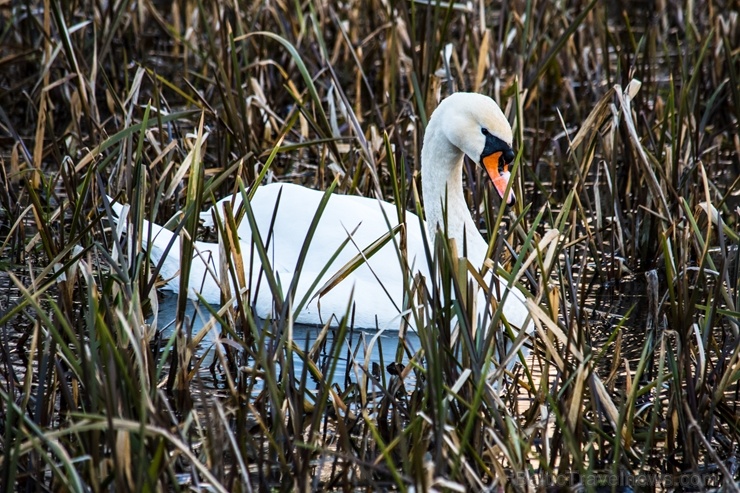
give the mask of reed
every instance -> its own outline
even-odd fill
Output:
[[[698,487],[737,491],[740,266],[738,261],[740,206],[739,20],[731,2],[568,2],[521,1],[460,3],[427,0],[267,2],[206,1],[93,3],[33,0],[0,4],[0,338],[0,491],[107,491],[418,490],[480,491],[505,486],[518,491],[556,484],[593,490],[620,478],[619,488]],[[353,329],[351,303],[334,328],[321,327],[314,341],[294,337],[294,315],[305,300],[293,300],[296,285],[281,285],[271,271],[262,237],[245,253],[234,239],[239,220],[255,226],[250,206],[228,212],[211,233],[198,226],[198,213],[217,199],[236,192],[247,198],[261,182],[286,181],[334,192],[394,201],[400,218],[407,209],[424,213],[418,197],[419,154],[425,125],[439,98],[459,89],[487,93],[500,102],[515,131],[517,206],[508,210],[492,197],[486,174],[469,162],[465,174],[469,204],[504,278],[525,290],[537,334],[513,339],[514,347],[533,347],[528,359],[502,349],[513,334],[479,327],[464,260],[442,236],[430,241],[427,257],[442,275],[430,292],[409,272],[406,297],[424,302],[412,316],[419,344],[410,342],[408,325],[381,337]],[[223,287],[224,308],[193,304],[180,293],[174,329],[158,317],[160,275],[143,246],[145,220],[165,224],[183,238],[183,258],[190,258],[195,239],[216,235],[231,261],[217,268],[234,282]],[[242,260],[247,253],[261,256],[276,309],[268,321],[254,318]],[[367,361],[373,346],[394,344],[395,361]],[[107,195],[129,204],[125,220],[116,223]],[[320,289],[329,290],[363,261],[359,256]],[[403,231],[392,231],[380,242],[393,242],[404,262]],[[193,314],[211,321],[194,334]],[[511,374],[499,363],[521,358]],[[499,328],[499,312],[484,324]],[[341,376],[338,364],[343,358],[351,363]],[[303,241],[305,255],[316,224]]]

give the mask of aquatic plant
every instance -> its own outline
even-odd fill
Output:
[[[71,491],[418,489],[478,490],[552,484],[601,486],[616,478],[634,485],[735,486],[738,431],[738,208],[739,28],[732,4],[663,2],[661,10],[640,2],[379,2],[186,2],[31,2],[0,5],[0,185],[0,362],[0,490],[50,489]],[[352,305],[336,329],[323,328],[315,341],[294,339],[290,307],[277,295],[274,319],[255,320],[246,295],[219,309],[179,299],[172,331],[158,317],[158,270],[141,248],[143,219],[169,224],[183,239],[184,259],[199,236],[219,237],[235,263],[216,266],[238,280],[240,253],[233,238],[240,211],[209,232],[198,225],[199,213],[216,199],[272,179],[391,200],[403,210],[424,211],[418,197],[418,158],[426,121],[440,97],[458,89],[487,93],[500,102],[515,131],[517,206],[507,209],[496,202],[484,171],[469,162],[465,178],[472,211],[505,275],[527,288],[537,331],[531,356],[507,376],[492,364],[496,333],[477,331],[458,252],[442,240],[429,244],[430,259],[444,275],[437,293],[427,292],[410,276],[407,294],[427,303],[416,315],[419,345],[409,345],[404,327],[391,339],[397,346],[395,361],[370,362],[360,354],[388,340],[352,330]],[[115,228],[105,194],[124,198],[130,206],[128,228]],[[220,325],[212,339],[191,331],[193,310]],[[339,359],[348,361],[346,375],[336,375]]]

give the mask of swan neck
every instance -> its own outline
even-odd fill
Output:
[[[423,193],[427,224],[430,234],[434,234],[437,228],[445,228],[445,209],[447,213],[447,220],[455,218],[454,211],[459,211],[460,205],[465,203],[463,194],[462,177],[462,169],[463,157],[461,153],[454,161],[453,165],[448,168],[440,166],[430,167],[426,163],[422,169]],[[448,224],[448,228],[452,225]]]
[[[428,232],[433,239],[438,229],[446,229],[448,237],[457,240],[460,253],[466,248],[469,254],[480,255],[477,251],[482,249],[485,255],[485,242],[478,231],[472,218],[464,196],[462,175],[464,155],[462,151],[451,143],[436,120],[432,118],[427,128],[422,151],[422,191]],[[463,238],[467,239],[467,247],[462,246]],[[476,252],[469,251],[472,247]]]

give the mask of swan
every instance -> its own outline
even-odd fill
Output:
[[[484,166],[497,192],[510,204],[515,201],[513,192],[507,192],[510,165],[514,158],[511,127],[497,103],[489,97],[474,93],[455,93],[441,101],[429,120],[422,146],[421,159],[422,192],[427,224],[415,214],[406,211],[406,239],[410,269],[431,279],[424,247],[424,235],[431,239],[439,228],[446,228],[447,236],[456,241],[458,252],[464,252],[474,268],[481,269],[489,246],[476,227],[463,194],[462,172],[464,154]],[[349,299],[354,298],[354,326],[358,328],[398,328],[402,314],[404,274],[394,244],[390,241],[332,289],[318,298],[315,293],[333,274],[369,245],[385,235],[398,223],[396,205],[366,197],[332,194],[321,217],[298,280],[294,304],[307,300],[294,321],[309,324],[337,323],[347,311]],[[292,282],[302,245],[324,193],[294,184],[275,183],[258,187],[250,202],[260,235],[266,247],[270,265],[284,293]],[[189,297],[196,299],[198,293],[209,303],[221,303],[219,277],[219,244],[196,241],[189,282]],[[179,291],[180,241],[171,231],[152,224],[151,259],[156,265],[167,251],[160,272],[170,290]],[[502,314],[515,331],[533,332],[533,326],[521,291],[489,273],[488,281],[499,282],[493,293],[507,293]],[[257,316],[265,318],[273,313],[274,302],[256,253],[251,263],[245,258],[245,272],[250,273],[251,299]],[[200,216],[207,225],[213,226],[213,213],[223,218],[225,203],[230,202],[235,212],[242,201],[239,194],[223,199]],[[249,255],[252,250],[252,228],[244,218],[238,228],[243,255]],[[343,242],[347,243],[328,268],[324,268]],[[479,311],[487,304],[479,289]],[[125,212],[119,203],[113,207],[119,216]]]

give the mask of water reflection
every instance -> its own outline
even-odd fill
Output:
[[[405,349],[398,347],[402,345],[397,331],[391,330],[381,332],[355,329],[349,331],[338,353],[338,359],[333,356],[335,329],[330,329],[325,335],[314,360],[323,374],[328,376],[331,365],[336,361],[332,382],[344,387],[353,382],[360,382],[367,373],[372,373],[381,379],[388,374],[388,366],[395,362],[398,352],[402,353],[401,363],[405,365],[409,362],[409,354],[413,355],[420,347],[418,336],[411,331],[404,335]],[[200,376],[205,382],[213,382],[215,387],[222,388],[224,383],[208,369],[214,365],[222,327],[216,323],[202,338],[194,355],[198,359],[202,358]],[[167,340],[171,338],[174,331],[177,308],[177,294],[167,293],[160,297],[157,326],[161,331],[162,339]],[[322,331],[322,327],[296,324],[293,326],[292,339],[301,352],[314,346]],[[192,334],[195,338],[209,323],[211,316],[208,309],[188,300],[186,315],[192,326]],[[304,360],[297,352],[293,354],[294,376],[299,379],[304,369]],[[266,344],[275,342],[271,338]]]

